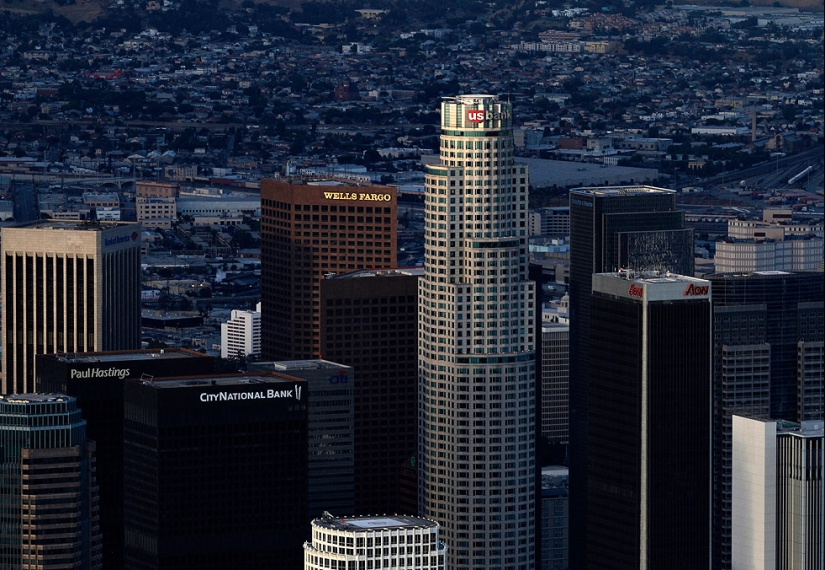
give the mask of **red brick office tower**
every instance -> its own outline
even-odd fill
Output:
[[[290,360],[320,358],[320,282],[326,274],[373,268],[380,269],[391,268],[396,265],[396,218],[397,212],[396,191],[393,187],[336,185],[331,182],[314,183],[301,180],[281,181],[263,180],[261,185],[262,219],[261,229],[262,249],[261,295],[262,299],[262,355],[264,360]]]

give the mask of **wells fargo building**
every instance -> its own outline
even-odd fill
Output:
[[[390,187],[330,185],[290,181],[263,180],[261,187],[262,211],[262,268],[261,285],[262,307],[262,355],[265,360],[288,360],[320,358],[320,282],[328,273],[339,273],[368,268],[390,268],[395,266],[397,240],[395,228],[397,210],[395,189]]]

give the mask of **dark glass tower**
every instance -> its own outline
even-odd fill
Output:
[[[0,567],[7,570],[40,569],[62,569],[101,570],[101,537],[98,521],[97,483],[95,476],[95,444],[86,438],[86,425],[73,397],[57,394],[0,395],[0,529]]]
[[[670,190],[646,186],[583,188],[570,191],[570,243],[571,261],[570,284],[570,469],[570,503],[571,569],[586,568],[587,554],[584,541],[587,534],[586,498],[588,493],[588,448],[590,360],[589,344],[591,277],[594,273],[615,271],[623,267],[635,270],[658,270],[693,276],[693,230],[684,229],[684,212],[676,210],[676,193]]]
[[[786,421],[803,421],[823,418],[823,345],[825,322],[822,296],[825,289],[825,277],[822,272],[802,273],[768,271],[748,273],[706,275],[713,285],[714,331],[713,358],[713,566],[721,570],[731,569],[732,495],[732,415],[738,413],[760,418],[780,418]]]
[[[595,570],[626,570],[632,568],[697,570],[710,568],[710,361],[711,319],[709,282],[695,278],[672,275],[635,278],[626,274],[594,274],[591,301],[590,348],[600,358],[591,360],[589,453],[588,460],[589,487],[586,499],[587,531],[585,546],[588,556],[586,569]]]
[[[355,513],[390,513],[417,514],[417,501],[402,500],[401,487],[411,483],[410,477],[416,473],[418,372],[417,321],[418,283],[424,269],[399,269],[348,273],[321,281],[321,327],[322,350],[325,357],[354,366],[358,381],[354,383],[355,471]]]
[[[213,369],[213,358],[196,352],[175,348],[162,350],[118,351],[97,353],[37,355],[37,391],[43,393],[64,393],[76,398],[86,425],[88,437],[95,441],[98,472],[100,515],[100,527],[103,538],[103,565],[106,570],[119,570],[123,568],[123,388],[127,378],[184,376],[211,373]]]
[[[129,570],[226,570],[242,568],[249,570],[299,570],[302,566],[302,543],[310,537],[307,514],[307,392],[305,382],[282,375],[260,375],[254,376],[220,376],[148,381],[130,380],[125,384],[124,477],[125,567]]]

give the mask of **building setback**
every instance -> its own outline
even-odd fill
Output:
[[[102,570],[94,442],[86,438],[85,424],[74,398],[59,394],[24,394],[0,396],[0,527],[0,567],[9,570],[76,568],[82,570]]]
[[[527,223],[528,167],[513,160],[512,105],[491,95],[461,95],[441,101],[440,164],[425,166],[425,273],[419,285],[419,513],[440,522],[449,548],[447,566],[452,570],[488,569],[531,570],[535,567],[536,482],[535,461],[536,447],[535,282],[528,280]]]
[[[355,512],[379,514],[399,512],[414,514],[418,513],[417,490],[412,501],[403,490],[407,484],[415,484],[418,427],[417,408],[418,387],[417,324],[417,298],[418,283],[424,269],[367,270],[335,276],[321,281],[321,344],[324,357],[354,366],[358,381],[354,384],[355,428]]]
[[[825,282],[822,272],[793,273],[780,271],[705,275],[713,283],[714,332],[713,355],[713,543],[714,567],[726,570],[731,569],[731,468],[732,415],[737,414],[765,418],[780,417],[789,421],[800,421],[823,418],[823,341],[825,337],[825,306],[822,299]]]
[[[709,282],[691,277],[655,274],[636,277],[630,272],[594,275],[590,310],[590,350],[600,356],[590,362],[589,483],[586,505],[588,569],[623,570],[630,568],[668,568],[676,570],[710,569],[710,373],[711,317]]]
[[[124,474],[125,566],[127,570],[161,569],[166,570],[202,569],[297,570],[301,568],[301,544],[308,535],[307,506],[307,391],[305,381],[277,375],[213,376],[148,381],[130,380],[125,384]]]
[[[100,528],[103,539],[103,565],[106,570],[118,570],[123,568],[123,535],[124,531],[123,508],[123,465],[124,385],[127,379],[180,376],[212,373],[214,360],[206,355],[182,349],[173,348],[158,350],[118,351],[99,353],[44,355],[37,355],[37,392],[42,393],[63,393],[76,399],[86,426],[87,436],[96,443],[97,480],[99,488]]]
[[[397,244],[396,229],[396,195],[393,187],[326,185],[305,184],[301,181],[283,182],[263,180],[261,186],[261,243],[262,355],[265,360],[294,360],[320,358],[320,282],[326,274],[369,268],[392,268],[395,264]]]
[[[642,185],[575,189],[570,192],[570,391],[570,436],[569,455],[570,477],[570,532],[571,540],[570,563],[575,568],[585,568],[588,553],[583,545],[587,530],[585,502],[588,492],[589,367],[590,360],[589,341],[591,278],[593,273],[612,272],[624,268],[640,271],[657,270],[693,276],[693,230],[684,229],[684,212],[676,210],[676,193],[671,190]]]
[[[61,222],[41,221],[2,229],[0,240],[3,333],[2,338],[2,393],[22,393],[35,391],[35,354],[45,354],[138,349],[140,344],[140,226],[132,224],[88,222]]]

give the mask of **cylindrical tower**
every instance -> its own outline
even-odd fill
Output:
[[[419,289],[419,452],[421,464],[419,491],[420,514],[441,522],[449,549],[447,567],[455,570],[488,569],[534,569],[535,465],[535,392],[534,283],[528,280],[528,186],[526,165],[515,163],[513,156],[512,105],[491,95],[463,95],[443,100],[441,110],[440,165],[427,165],[425,203],[425,275]]]

